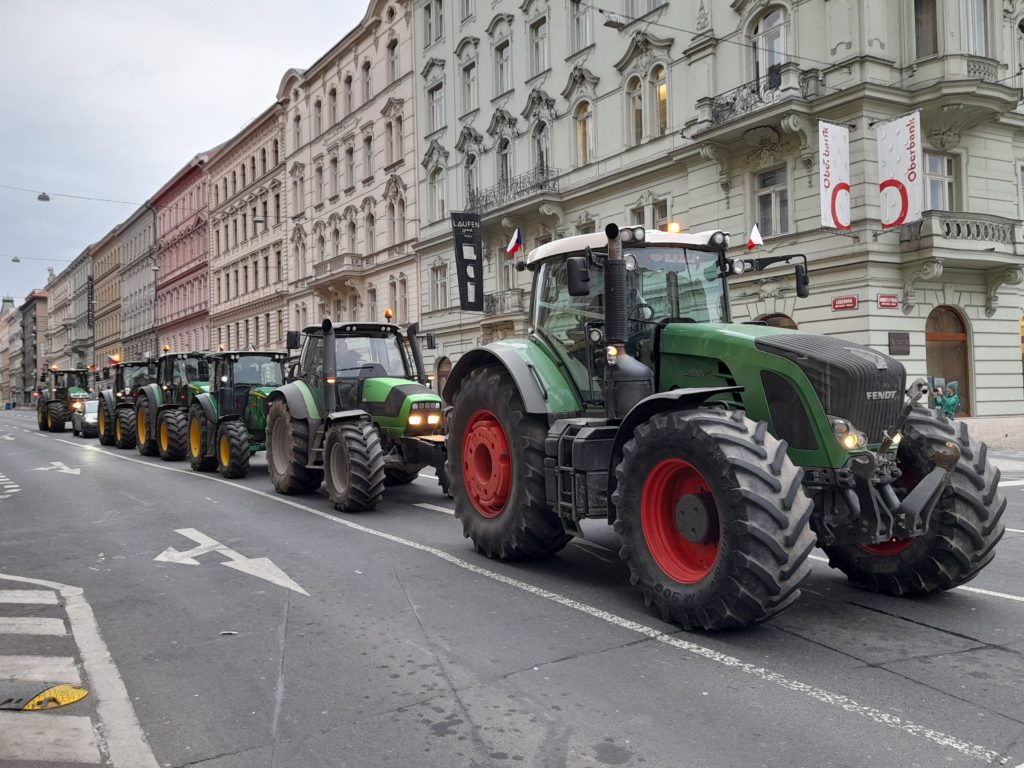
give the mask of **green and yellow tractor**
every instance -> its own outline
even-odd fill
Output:
[[[83,409],[85,400],[91,398],[90,372],[87,368],[67,369],[59,369],[54,365],[42,373],[38,384],[39,394],[36,404],[38,429],[42,431],[63,432],[67,422],[71,421],[73,411]]]
[[[542,245],[525,260],[534,277],[529,338],[494,342],[463,355],[449,376],[443,395],[450,404],[448,451],[456,515],[479,551],[502,560],[546,556],[582,534],[581,520],[600,517],[613,525],[621,540],[620,555],[647,604],[684,628],[716,629],[750,625],[778,614],[797,599],[815,542],[855,586],[894,595],[935,593],[965,583],[989,563],[1004,529],[1001,517],[1006,504],[984,444],[971,439],[965,426],[926,406],[924,380],[907,385],[905,368],[894,358],[844,339],[751,323],[731,323],[728,276],[797,258],[794,292],[801,298],[809,294],[805,257],[727,258],[727,233],[673,234],[610,226],[602,233],[570,237]]]
[[[140,454],[148,456],[159,455],[164,461],[177,461],[185,458],[188,446],[188,412],[197,395],[208,391],[209,366],[206,352],[166,353],[155,360],[155,380],[136,391],[134,399],[134,424],[137,440],[136,447]]]
[[[218,471],[224,478],[239,478],[248,475],[250,455],[266,448],[266,401],[268,396],[284,383],[285,353],[266,351],[223,351],[208,355],[209,371],[209,390],[196,395],[188,413],[188,455],[192,469],[198,471]]]
[[[116,362],[104,369],[102,378],[111,382],[111,387],[100,392],[97,428],[99,440],[104,445],[113,445],[121,449],[130,449],[136,447],[135,419],[134,406],[136,393],[143,387],[155,380],[154,362],[146,360],[122,362],[115,356]]]
[[[405,337],[397,327],[388,323],[351,323],[334,327],[329,319],[320,326],[305,328],[300,355],[290,382],[268,396],[267,441],[268,470],[277,492],[287,494],[315,491],[326,478],[327,492],[336,509],[347,511],[371,510],[382,498],[385,486],[412,482],[426,465],[435,466],[442,489],[447,487],[441,398],[427,387],[414,324]],[[299,349],[299,333],[288,332],[288,349]]]

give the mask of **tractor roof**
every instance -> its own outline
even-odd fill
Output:
[[[390,334],[399,335],[401,332],[398,326],[386,323],[343,323],[333,326],[335,336],[345,337],[378,336],[382,334]],[[312,336],[323,336],[323,330],[321,326],[310,326],[302,330],[304,334]]]
[[[531,264],[562,254],[581,251],[588,247],[595,249],[603,249],[607,247],[608,239],[604,232],[598,232],[563,238],[546,243],[530,251],[525,262]],[[644,244],[649,245],[665,245],[681,247],[708,247],[712,236],[719,230],[713,230],[696,233],[669,233],[658,230],[646,229]],[[634,243],[624,244],[622,248],[641,247]]]
[[[214,359],[218,359],[230,356],[241,357],[275,357],[283,360],[287,357],[286,353],[278,351],[266,350],[223,350],[215,352],[208,353],[207,357]]]

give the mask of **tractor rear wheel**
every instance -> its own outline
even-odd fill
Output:
[[[48,431],[49,427],[48,411],[45,406],[37,406],[37,422],[39,431]]]
[[[97,420],[97,432],[101,445],[110,446],[115,444],[115,420],[113,416],[110,412],[105,402],[101,402],[98,412]]]
[[[221,424],[218,430],[217,443],[217,470],[225,478],[238,478],[245,477],[249,470],[250,448],[249,433],[244,424],[236,419]]]
[[[419,476],[419,469],[409,470],[386,468],[384,482],[388,486],[395,486],[408,484],[414,481]]]
[[[455,397],[449,432],[447,474],[450,478],[455,504],[455,515],[462,523],[464,536],[471,538],[478,551],[492,558],[515,559],[543,557],[562,549],[571,539],[546,501],[544,473],[544,442],[547,431],[545,419],[524,412],[523,401],[513,380],[504,370],[494,367],[483,367],[472,371],[462,383]]]
[[[365,511],[375,508],[383,497],[385,482],[384,458],[379,435],[371,422],[342,421],[331,425],[327,431],[324,447],[324,473],[328,495],[337,510],[346,512]]]
[[[148,418],[149,409],[148,396],[140,395],[136,403],[134,411],[135,421],[135,430],[137,438],[136,447],[140,454],[146,456],[158,455],[159,451],[155,434],[151,428]]]
[[[209,431],[210,424],[201,405],[195,403],[190,407],[188,422],[188,454],[192,471],[214,471],[217,467],[216,457],[206,455],[206,448],[209,443]]]
[[[158,447],[161,458],[165,461],[179,461],[185,457],[187,449],[187,419],[186,412],[180,409],[170,409],[162,412],[158,417]]]
[[[62,404],[58,402],[54,402],[47,405],[48,430],[53,433],[65,432],[65,422],[67,418],[67,414]]]
[[[307,468],[310,445],[310,438],[308,421],[292,419],[285,400],[280,399],[273,402],[269,409],[267,421],[267,456],[268,472],[277,492],[284,494],[296,494],[317,491],[323,480],[323,470]]]
[[[622,541],[620,556],[630,568],[631,582],[639,588],[647,605],[656,608],[664,619],[691,628],[717,629],[748,626],[767,619],[789,606],[800,595],[799,584],[811,573],[807,561],[816,541],[808,523],[814,506],[801,487],[802,472],[787,459],[787,444],[768,433],[766,424],[749,421],[743,412],[706,408],[657,414],[637,427],[633,436],[624,446],[622,459],[615,471],[617,486],[612,497],[617,516],[614,526]]]
[[[124,407],[116,410],[116,420],[114,426],[115,446],[120,449],[130,449],[136,447],[136,429],[135,416],[134,411],[130,408]]]
[[[995,547],[1005,531],[1002,515],[1008,503],[998,487],[1001,472],[989,463],[987,446],[984,442],[971,443],[966,423],[949,421],[940,411],[916,407],[908,417],[896,458],[903,477],[896,486],[897,495],[903,497],[936,466],[929,456],[933,449],[942,449],[947,441],[958,443],[962,455],[949,476],[951,487],[943,493],[931,515],[928,532],[916,538],[895,540],[873,545],[844,545],[824,548],[831,566],[846,574],[851,584],[871,591],[893,595],[926,594],[953,588],[974,578],[993,559]]]

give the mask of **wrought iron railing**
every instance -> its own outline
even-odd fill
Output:
[[[509,204],[542,192],[558,192],[559,184],[560,170],[544,166],[539,166],[526,173],[504,180],[486,190],[470,190],[468,197],[468,207],[474,212],[483,213]]]
[[[779,101],[782,93],[782,69],[773,67],[769,70],[768,74],[717,96],[713,99],[711,107],[712,124],[716,125],[769,106]]]
[[[498,316],[524,312],[523,289],[511,289],[484,296],[484,316]]]

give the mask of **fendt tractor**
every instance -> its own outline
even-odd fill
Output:
[[[648,605],[686,629],[747,626],[777,614],[797,599],[815,541],[856,586],[893,595],[932,593],[966,583],[990,562],[1004,529],[1001,516],[1006,505],[984,444],[971,441],[966,427],[925,406],[926,383],[919,378],[908,390],[903,364],[875,350],[843,339],[751,323],[731,323],[727,276],[795,258],[796,294],[809,295],[805,256],[729,259],[727,233],[673,234],[610,225],[603,233],[574,236],[542,245],[530,253],[524,266],[534,274],[529,338],[498,341],[465,354],[451,372],[443,394],[449,403],[449,466],[457,518],[480,552],[501,559],[540,557],[560,550],[580,529],[584,518],[605,518],[621,537],[620,555]]]
[[[224,478],[239,478],[248,475],[251,454],[266,448],[266,397],[284,383],[285,353],[262,351],[222,351],[208,355],[209,373],[209,390],[196,396],[188,412],[188,455],[192,469],[198,471],[218,471]]]
[[[116,363],[102,370],[102,379],[111,381],[111,387],[100,392],[97,432],[102,445],[113,445],[121,449],[130,449],[136,446],[134,403],[134,395],[144,386],[154,381],[154,364],[149,360],[122,362],[115,356]]]
[[[40,393],[36,403],[38,428],[40,431],[63,432],[67,422],[71,420],[73,410],[82,410],[85,400],[91,397],[90,380],[90,372],[87,368],[69,369],[59,369],[54,365],[42,373],[38,387]]]
[[[135,395],[134,407],[137,448],[140,454],[150,456],[159,454],[164,461],[177,461],[185,458],[188,445],[188,410],[197,395],[209,391],[207,352],[165,353],[155,360],[155,380],[139,389]]]
[[[405,336],[391,323],[351,323],[334,327],[330,320],[324,320],[322,326],[305,328],[299,358],[290,382],[268,396],[267,457],[269,474],[277,492],[288,494],[315,491],[325,479],[328,495],[337,510],[360,511],[374,508],[383,496],[384,486],[411,483],[424,466],[435,466],[442,489],[447,491],[441,398],[427,387],[414,324]],[[299,333],[288,332],[288,350],[300,348]]]

